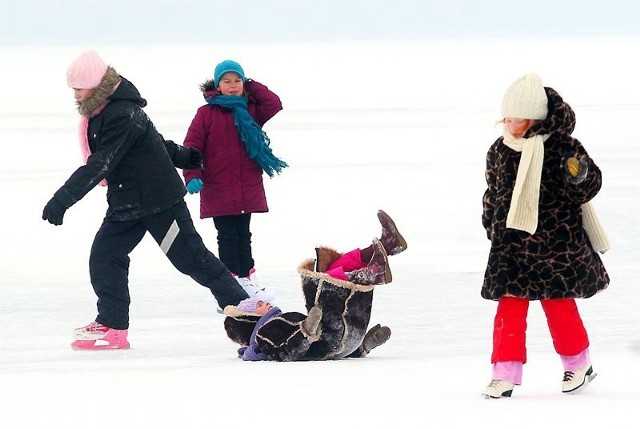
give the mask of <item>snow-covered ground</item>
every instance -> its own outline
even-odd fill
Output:
[[[122,74],[134,82],[149,103],[147,111],[165,137],[180,143],[201,99],[198,89],[220,59],[236,58],[249,75],[279,93],[286,108],[266,126],[275,153],[292,166],[266,184],[271,212],[253,217],[254,253],[261,282],[278,294],[277,304],[285,310],[304,310],[296,268],[320,243],[344,250],[366,245],[380,232],[375,210],[382,208],[392,215],[409,242],[409,250],[391,259],[394,282],[376,289],[372,321],[392,327],[392,339],[365,359],[302,363],[242,362],[236,358],[234,343],[227,339],[209,291],[175,271],[149,236],[131,253],[131,350],[96,353],[71,351],[70,330],[95,318],[95,298],[88,279],[88,251],[106,208],[103,188],[96,189],[66,213],[64,225],[55,228],[40,219],[43,205],[78,165],[77,120],[71,91],[65,85],[66,66],[86,47],[1,47],[3,92],[0,101],[0,179],[2,242],[0,282],[0,426],[4,428],[201,428],[241,426],[324,428],[458,427],[636,427],[640,394],[640,318],[639,313],[640,197],[639,67],[636,60],[638,37],[587,39],[436,40],[425,42],[302,44],[177,46],[93,47]],[[578,304],[590,335],[592,359],[598,377],[581,395],[561,395],[562,366],[552,347],[541,308],[533,304],[529,313],[528,352],[523,383],[509,400],[487,401],[478,393],[489,380],[492,322],[496,304],[479,298],[488,246],[480,221],[485,152],[498,135],[499,106],[505,88],[522,73],[536,71],[572,105],[579,119],[575,133],[604,172],[604,186],[594,202],[614,246],[603,258],[613,281],[608,291]],[[187,197],[196,225],[210,250],[217,251],[213,221],[198,219],[198,197]]]

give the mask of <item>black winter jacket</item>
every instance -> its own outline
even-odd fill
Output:
[[[88,140],[91,153],[86,164],[77,169],[55,195],[58,200],[68,208],[82,198],[102,180],[106,178],[108,185],[107,197],[108,205],[106,218],[113,221],[123,221],[137,219],[160,212],[180,201],[186,193],[185,186],[175,167],[183,168],[189,157],[188,149],[169,141],[165,141],[143,110],[147,103],[141,96],[135,86],[122,77],[119,86],[108,98],[109,102],[103,110],[89,120],[88,131]]]

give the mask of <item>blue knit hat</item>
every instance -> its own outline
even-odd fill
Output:
[[[214,80],[214,85],[217,89],[221,78],[225,73],[229,72],[233,72],[239,75],[243,82],[244,83],[246,79],[244,75],[244,71],[240,64],[232,60],[225,60],[220,63],[215,67],[213,76]]]

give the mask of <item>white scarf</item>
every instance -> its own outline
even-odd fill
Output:
[[[514,150],[522,153],[512,197],[511,204],[507,218],[506,227],[521,230],[534,234],[537,228],[540,184],[544,155],[544,142],[549,138],[549,134],[539,135],[526,139],[516,138],[505,128],[503,132],[503,141],[505,145]],[[606,252],[611,247],[608,238],[591,204],[587,202],[581,206],[583,223],[585,230],[594,249],[602,253]]]

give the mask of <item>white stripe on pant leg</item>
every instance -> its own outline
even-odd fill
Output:
[[[178,234],[180,230],[176,220],[174,220],[162,241],[160,245],[161,250],[166,254],[167,254],[174,241]]]

